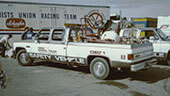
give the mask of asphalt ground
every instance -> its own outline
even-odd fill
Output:
[[[0,89],[0,96],[170,96],[170,66],[165,65],[163,64],[155,65],[147,70],[145,70],[137,72],[116,72],[111,74],[111,78],[108,79],[110,80],[99,80],[93,77],[90,73],[87,67],[70,68],[64,64],[60,64],[49,62],[37,62],[32,66],[28,66],[24,67],[18,64],[16,60],[13,59],[3,58],[0,60],[4,70],[5,70],[8,76],[7,78],[8,84],[6,88],[4,89]]]

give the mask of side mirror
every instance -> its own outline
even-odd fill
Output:
[[[39,43],[39,36],[40,35],[36,34],[34,39],[35,41],[35,43]]]

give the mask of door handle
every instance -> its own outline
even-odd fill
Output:
[[[26,48],[30,48],[30,46],[26,46]]]

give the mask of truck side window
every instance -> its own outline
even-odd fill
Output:
[[[68,40],[69,38],[69,42],[82,42],[80,43],[84,42],[82,43],[88,42],[86,41],[93,37],[95,36],[95,35],[92,29],[88,28],[87,29],[81,28],[73,28],[70,32],[69,36]]]
[[[46,30],[40,30],[42,31],[38,33],[39,37],[38,35],[39,39],[40,40],[48,40],[49,38],[50,30],[48,29]]]
[[[52,36],[52,40],[57,41],[62,41],[63,39],[64,32],[63,29],[59,29],[57,30],[58,29],[54,30]]]
[[[70,43],[71,42],[77,42],[77,30],[71,30],[69,38]]]
[[[155,34],[153,30],[142,30],[140,34],[140,36],[145,38],[148,39],[152,36],[152,37],[157,38],[158,38],[156,34]]]

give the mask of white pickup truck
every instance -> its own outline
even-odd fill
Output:
[[[155,28],[124,28],[126,29],[122,29],[120,32],[120,37],[128,37],[126,38],[130,37],[130,33],[132,30],[135,35],[134,37],[138,39],[144,39],[149,41],[153,43],[154,50],[154,54],[157,59],[166,61],[169,66],[170,64],[170,41],[166,35],[159,29]]]
[[[87,33],[91,34],[92,32],[93,31],[87,28],[85,33],[80,27],[67,27],[63,28],[45,28],[40,30],[35,37],[35,40],[16,42],[13,45],[18,63],[24,66],[27,65],[31,65],[35,59],[44,60],[48,60],[56,62],[63,63],[70,65],[83,66],[89,66],[90,71],[96,78],[101,79],[106,79],[109,75],[111,72],[111,68],[115,68],[122,69],[127,68],[131,70],[132,71],[138,71],[146,68],[150,65],[156,62],[156,61],[153,57],[153,48],[152,44],[148,42],[142,43],[133,43],[135,44],[122,43],[114,44],[113,42],[109,41],[100,40],[93,37],[88,36]]]

